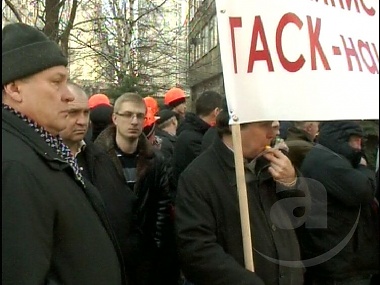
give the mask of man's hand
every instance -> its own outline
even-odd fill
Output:
[[[280,150],[272,148],[267,150],[269,151],[263,155],[269,161],[271,165],[268,169],[273,178],[280,183],[289,184],[295,181],[296,177],[296,173],[294,168],[291,162],[287,156],[283,154]]]

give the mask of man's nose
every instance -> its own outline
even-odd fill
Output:
[[[78,119],[77,122],[77,124],[82,125],[83,125],[87,124],[88,120],[88,116],[84,114],[81,114]]]
[[[68,88],[67,84],[64,88],[62,97],[63,101],[70,102],[74,100],[75,98],[73,94],[72,94]]]

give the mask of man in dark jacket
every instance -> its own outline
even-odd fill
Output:
[[[134,231],[135,221],[133,220],[134,210],[137,198],[135,194],[126,184],[123,178],[119,175],[115,166],[106,152],[101,148],[93,143],[90,139],[86,140],[85,137],[90,122],[89,117],[90,110],[89,106],[88,97],[84,90],[75,84],[69,82],[68,86],[70,91],[74,95],[74,100],[69,103],[69,114],[66,121],[66,128],[60,132],[60,136],[76,158],[82,173],[98,190],[104,202],[105,208],[111,224],[121,249],[123,260],[127,259],[128,255],[131,250],[130,233]]]
[[[180,176],[176,201],[176,224],[179,254],[184,275],[191,282],[198,285],[294,285],[303,285],[303,272],[297,239],[288,215],[281,207],[276,207],[280,202],[279,195],[293,188],[298,184],[295,171],[289,159],[279,149],[264,150],[273,138],[272,121],[242,124],[241,133],[243,155],[246,160],[246,175],[250,222],[254,257],[255,273],[245,269],[242,235],[232,141],[232,135],[228,125],[229,117],[226,107],[218,117],[217,126],[220,136],[201,155],[196,158]],[[283,265],[281,261],[288,261],[292,266]]]
[[[361,149],[362,130],[357,123],[349,121],[321,122],[318,143],[305,157],[301,170],[304,175],[317,181],[322,186],[318,190],[326,193],[326,211],[321,213],[327,217],[325,227],[301,228],[298,236],[302,250],[303,259],[312,260],[319,258],[319,262],[307,268],[307,276],[310,283],[314,285],[343,284],[370,284],[371,275],[379,272],[379,232],[377,218],[378,204],[374,202],[375,182],[375,177],[373,172],[365,166]],[[321,201],[312,196],[317,203]]]
[[[3,88],[2,133],[2,284],[113,284],[118,285],[122,284],[122,272],[116,249],[117,244],[106,216],[101,199],[96,190],[82,175],[76,161],[58,134],[65,126],[68,113],[68,103],[74,99],[67,87],[68,71],[66,67],[67,60],[56,43],[52,42],[42,33],[36,29],[24,24],[18,23],[5,26],[2,32],[2,84]]]
[[[202,139],[207,130],[212,126],[215,125],[216,118],[221,109],[222,101],[222,97],[219,93],[212,91],[204,91],[197,99],[195,105],[195,113],[186,113],[184,121],[179,124],[177,131],[177,141],[174,149],[173,160],[173,168],[174,180],[178,181],[179,176],[184,170],[202,151]]]
[[[142,97],[134,93],[125,93],[115,100],[113,118],[114,126],[108,128],[101,133],[95,142],[105,150],[111,158],[119,174],[138,197],[136,214],[138,225],[141,230],[141,234],[135,237],[134,251],[126,258],[127,274],[131,279],[131,284],[144,284],[148,285],[163,284],[177,284],[178,273],[170,271],[166,266],[167,248],[175,246],[172,242],[172,229],[173,225],[172,214],[172,204],[167,167],[165,160],[153,147],[142,132],[147,109]]]

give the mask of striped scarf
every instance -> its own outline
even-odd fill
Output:
[[[71,151],[68,146],[63,143],[62,139],[59,135],[55,136],[52,135],[48,132],[42,127],[32,120],[28,118],[24,115],[7,105],[3,104],[3,109],[11,112],[29,125],[35,132],[39,134],[39,135],[48,145],[54,149],[56,153],[70,165],[74,172],[77,180],[84,186],[85,186],[82,174],[81,173],[77,161],[73,155],[72,155]]]

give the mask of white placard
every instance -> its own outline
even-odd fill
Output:
[[[241,123],[266,120],[333,120],[356,119],[379,119],[379,0],[216,0],[219,36],[226,95],[229,108],[236,120],[230,123]]]

